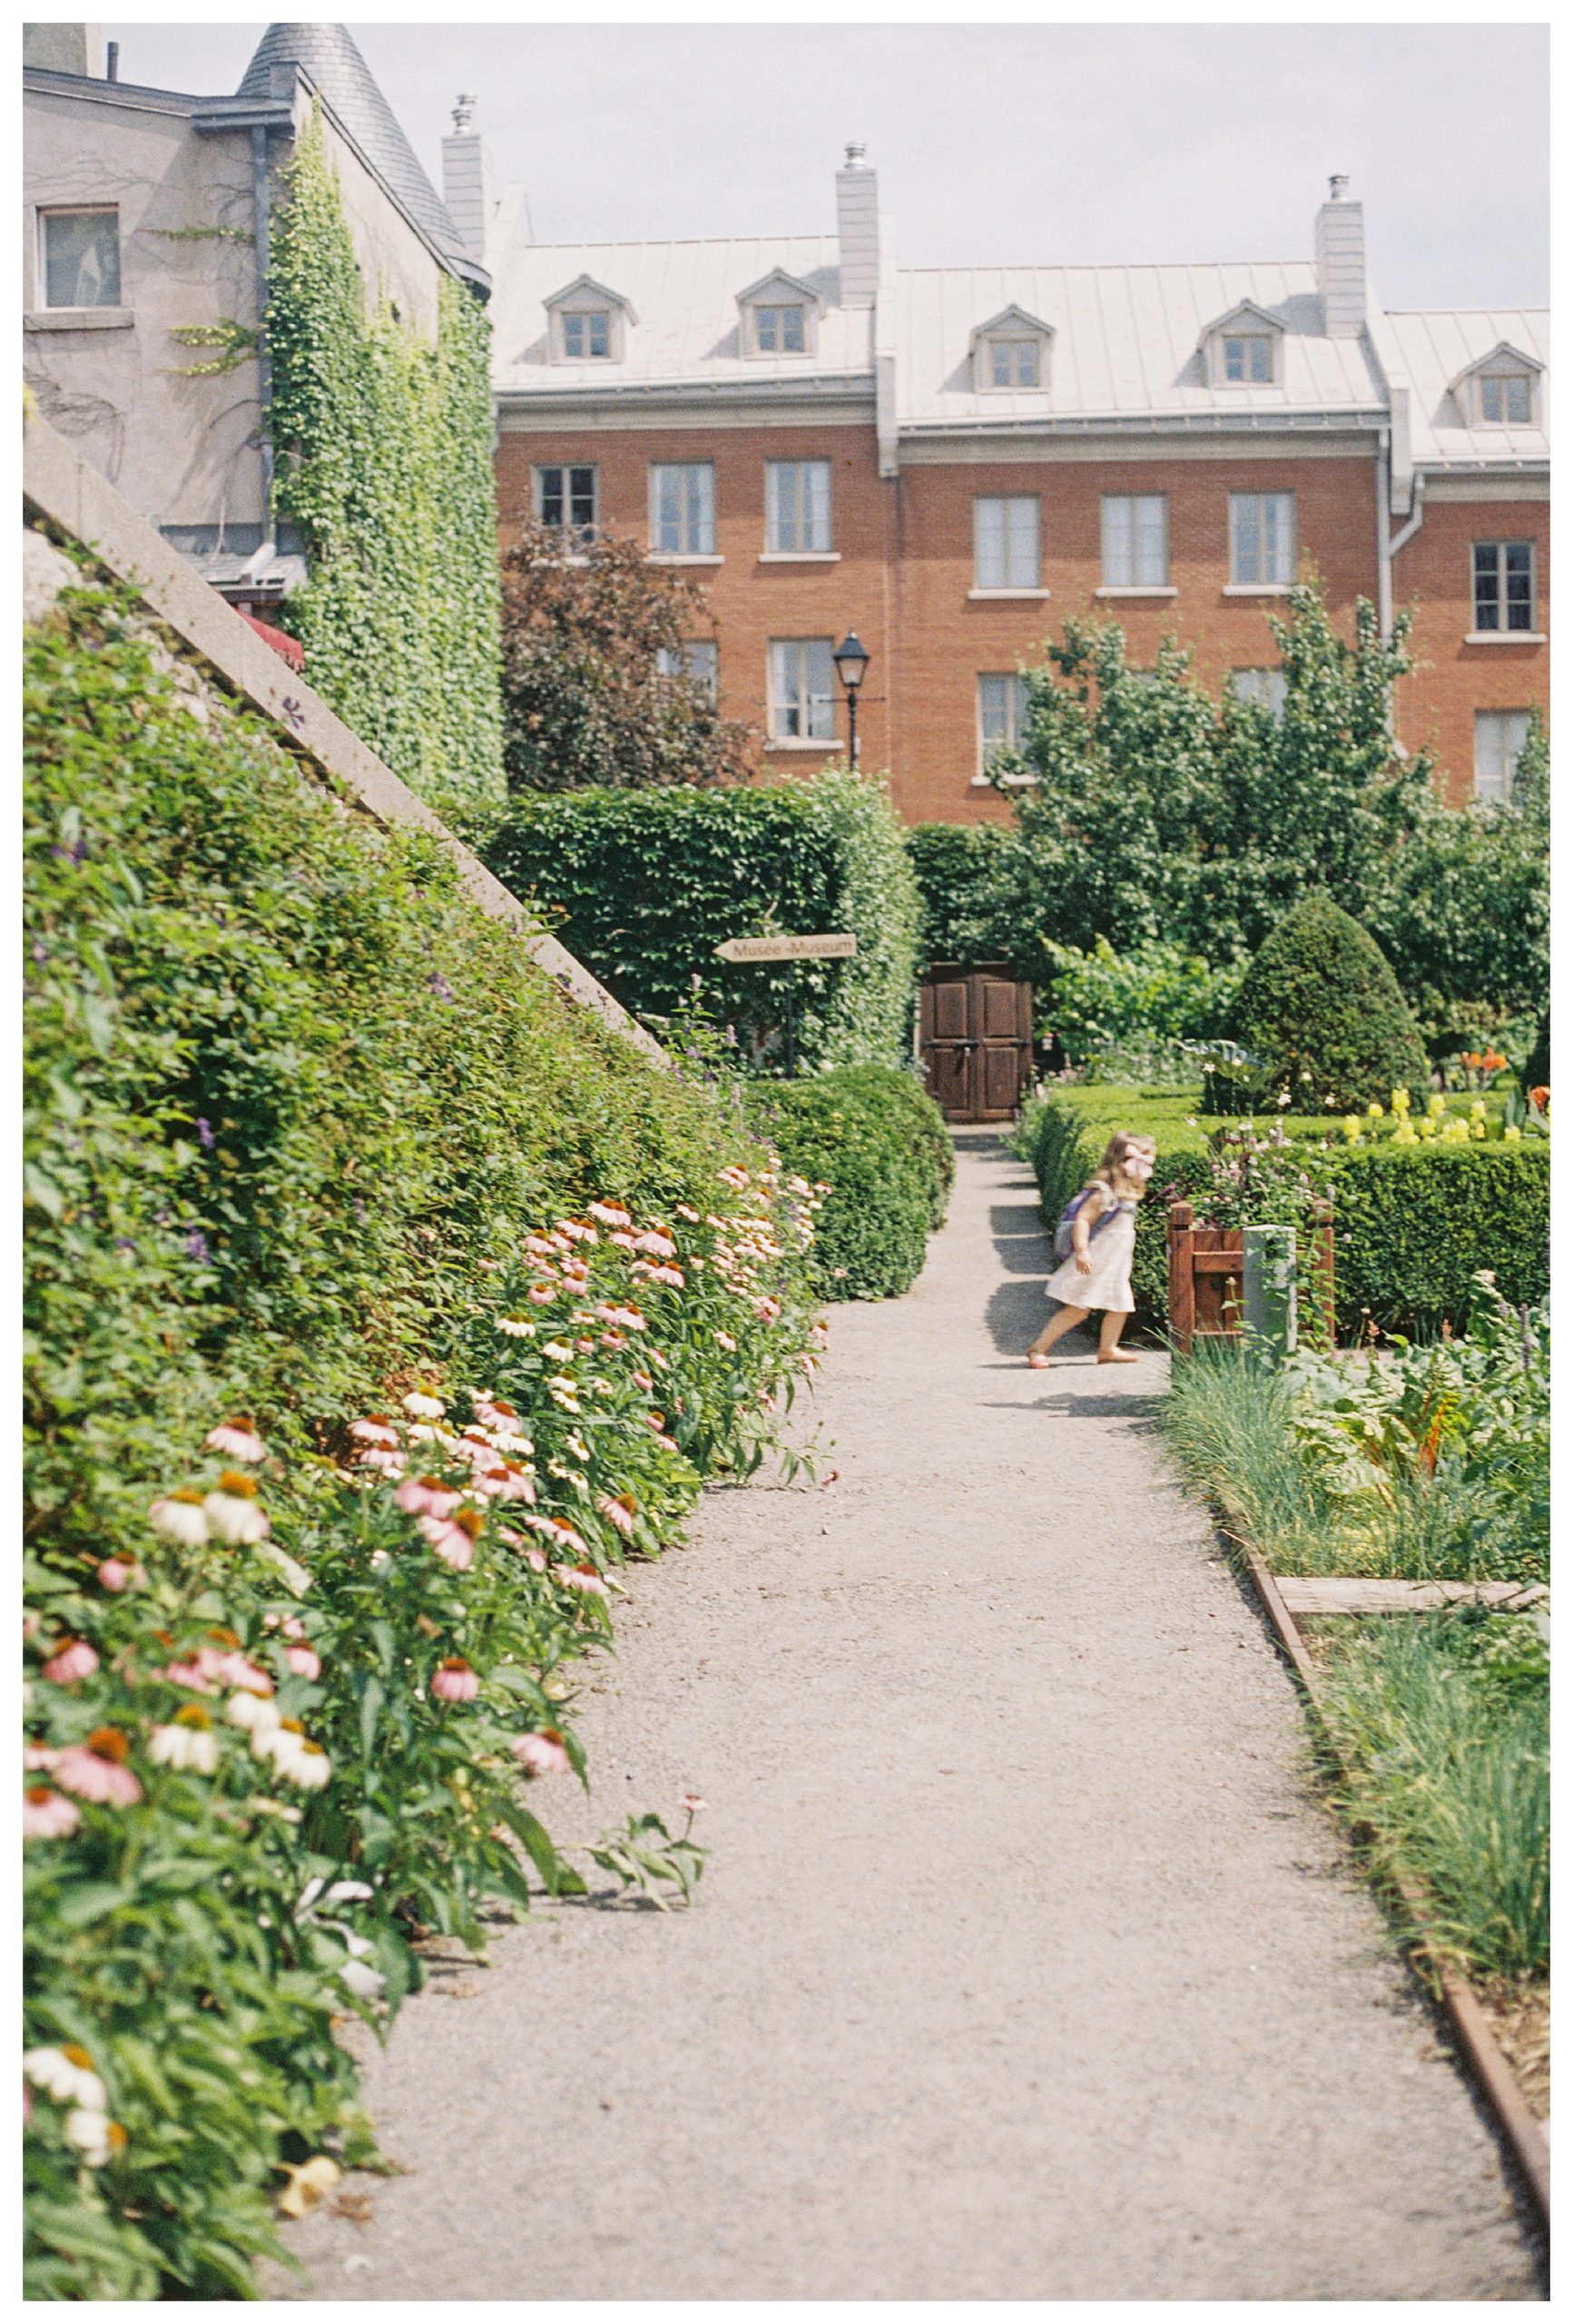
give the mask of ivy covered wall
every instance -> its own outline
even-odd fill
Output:
[[[440,279],[436,345],[409,330],[380,293],[369,303],[319,119],[300,137],[272,231],[267,330],[272,367],[271,432],[276,449],[275,514],[300,525],[310,552],[310,579],[286,602],[283,619],[306,647],[308,676],[340,715],[404,779],[438,807],[501,798],[500,598],[492,476],[487,316],[470,292],[446,274]]]

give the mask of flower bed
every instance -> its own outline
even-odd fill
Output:
[[[421,1931],[483,1941],[483,1907],[604,1874],[682,1896],[700,1870],[687,1813],[635,1817],[575,1858],[559,1852],[534,1803],[551,1777],[585,1773],[570,1713],[573,1663],[607,1637],[620,1565],[670,1542],[706,1475],[757,1465],[814,1355],[805,1268],[816,1203],[703,1088],[656,1070],[563,996],[459,895],[433,849],[346,818],[255,723],[179,667],[115,601],[84,593],[28,637],[26,1563],[27,2291],[43,2299],[249,2295],[277,2200],[299,2211],[374,2146],[336,2028],[353,2013],[381,2024],[418,1977]]]

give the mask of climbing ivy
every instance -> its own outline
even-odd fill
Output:
[[[274,512],[300,525],[310,554],[310,578],[286,604],[285,621],[305,646],[310,678],[357,733],[415,788],[439,805],[502,796],[499,594],[492,478],[487,318],[470,292],[445,274],[439,280],[436,346],[405,327],[384,297],[369,307],[320,122],[312,119],[286,172],[286,197],[274,222],[267,332],[272,368],[271,431],[278,453]]]

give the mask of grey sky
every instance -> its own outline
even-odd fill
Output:
[[[1539,25],[394,25],[362,24],[351,29],[435,183],[454,95],[476,91],[498,183],[524,181],[541,241],[832,231],[832,173],[848,138],[865,141],[907,264],[1156,261],[1305,258],[1328,172],[1344,171],[1365,204],[1373,285],[1388,308],[1543,305],[1548,295],[1548,33]],[[108,25],[125,80],[207,93],[234,88],[262,25]]]

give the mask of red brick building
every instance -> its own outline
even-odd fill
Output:
[[[521,193],[476,210],[492,278],[499,509],[504,537],[525,512],[634,535],[703,581],[716,621],[716,649],[693,655],[695,676],[764,734],[765,763],[779,771],[820,763],[845,750],[845,706],[829,655],[850,629],[872,655],[859,715],[861,763],[888,770],[908,819],[968,821],[1003,812],[981,771],[991,749],[1016,734],[1020,669],[1072,613],[1117,616],[1139,665],[1170,632],[1194,647],[1203,678],[1273,698],[1277,655],[1268,622],[1296,575],[1315,571],[1346,633],[1357,597],[1415,612],[1420,669],[1401,691],[1401,740],[1437,747],[1453,802],[1501,789],[1532,705],[1548,704],[1547,318],[1528,313],[1385,314],[1368,293],[1362,209],[1335,180],[1306,261],[1194,266],[902,270],[870,172],[855,147],[836,179],[838,233],[827,238],[543,247],[532,241]]]

